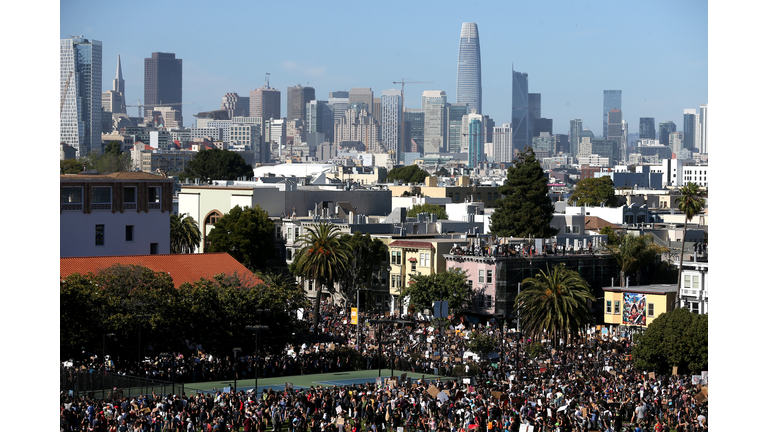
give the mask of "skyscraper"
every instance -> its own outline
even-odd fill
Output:
[[[425,114],[424,121],[424,154],[433,154],[445,152],[446,110],[447,98],[444,91],[430,91],[428,90],[423,92],[422,99]]]
[[[395,159],[400,161],[402,151],[401,147],[402,125],[402,99],[400,90],[392,89],[390,90],[383,90],[381,101],[381,141],[386,150],[395,152]]]
[[[621,110],[617,109],[611,109],[608,114],[607,135],[602,138],[613,142],[614,149],[613,153],[618,161],[626,158],[626,150],[624,146],[623,131],[623,116]]]
[[[250,91],[250,99],[249,116],[261,118],[265,121],[269,119],[281,119],[280,91],[269,86],[268,76],[265,80],[265,86],[256,90]]]
[[[608,114],[610,110],[615,109],[621,110],[621,104],[622,90],[604,90],[603,122],[603,137],[607,137],[608,133]]]
[[[570,121],[569,136],[569,147],[568,152],[574,155],[578,153],[579,146],[580,142],[580,138],[582,131],[582,118],[577,118]]]
[[[220,109],[228,112],[229,119],[233,119],[235,117],[249,117],[250,99],[249,97],[241,97],[236,93],[226,93],[222,98]]]
[[[483,120],[483,116],[472,110],[472,112],[466,116],[468,120],[468,168],[475,168],[479,166],[479,164],[485,160],[484,147],[485,141],[484,137],[485,131],[485,126]]]
[[[454,104],[446,104],[446,125],[447,129],[445,133],[447,152],[452,153],[459,153],[462,148],[462,125],[463,117],[471,112],[466,103],[458,103]],[[485,135],[481,133],[481,139],[485,141]]]
[[[366,88],[353,88],[349,91],[348,102],[350,106],[355,103],[361,103],[365,104],[364,108],[368,113],[369,115],[373,116],[374,105],[373,104],[374,100],[373,93],[370,87]]]
[[[109,90],[102,93],[102,107],[105,112],[114,113],[126,113],[125,93],[125,84],[122,76],[120,56],[118,56],[116,76],[112,83],[112,90]]]
[[[708,109],[707,104],[700,104],[699,115],[700,145],[699,151],[704,154],[708,154],[708,135],[707,131]]]
[[[78,37],[60,40],[60,89],[62,102],[60,120],[60,142],[68,144],[76,149],[78,157],[86,156],[92,151],[99,152],[101,148],[102,76],[102,42]]]
[[[526,146],[530,146],[532,141],[528,103],[528,73],[515,72],[513,68],[512,119],[514,149],[522,152]]]
[[[655,122],[654,118],[645,117],[641,117],[639,125],[639,139],[656,139]]]
[[[529,93],[528,97],[529,115],[531,123],[541,118],[541,93]]]
[[[461,29],[459,50],[458,57],[457,80],[457,103],[467,103],[469,110],[476,109],[477,113],[482,113],[482,97],[481,64],[480,48],[478,28],[476,23],[463,23]]]
[[[315,89],[312,87],[302,87],[299,83],[295,86],[287,88],[287,115],[286,117],[288,120],[299,119],[306,121],[306,103],[315,100]]]
[[[684,109],[683,130],[683,149],[693,150],[696,146],[695,142],[696,140],[697,118],[696,109]]]
[[[145,117],[155,106],[171,106],[182,116],[182,106],[178,104],[183,103],[182,96],[182,59],[176,59],[174,53],[163,53],[155,52],[151,54],[151,58],[145,58],[144,77],[144,97]]]
[[[659,143],[665,145],[670,146],[669,136],[671,132],[676,132],[676,124],[671,121],[659,122]]]
[[[406,129],[406,138],[409,138],[406,144],[404,151],[414,151],[422,153],[424,152],[424,138],[425,116],[424,111],[412,110],[406,109],[405,115]],[[415,142],[415,148],[414,150],[413,144]]]
[[[509,163],[514,161],[513,131],[510,123],[503,123],[501,127],[494,127],[493,132],[493,152],[494,162],[499,163]]]

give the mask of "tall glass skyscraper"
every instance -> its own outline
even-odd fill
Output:
[[[612,109],[621,110],[621,104],[622,90],[604,90],[603,122],[603,137],[607,137],[608,133],[608,114]]]
[[[641,117],[639,121],[639,139],[656,139],[655,122],[655,118]]]
[[[669,138],[670,133],[676,132],[676,124],[671,121],[659,122],[659,140],[660,144],[667,145],[667,147],[670,143]]]
[[[461,29],[459,50],[458,57],[457,80],[457,103],[468,103],[468,113],[473,109],[478,113],[482,113],[481,59],[478,28],[476,23],[463,23]]]
[[[386,150],[394,152],[396,160],[401,160],[402,147],[401,146],[401,139],[403,131],[402,120],[402,99],[400,90],[392,89],[390,90],[383,90],[381,101],[382,120],[381,125],[381,141]]]
[[[697,127],[698,121],[696,111],[695,109],[684,109],[683,130],[684,133],[683,138],[683,148],[691,150],[695,149],[696,141],[696,137]]]
[[[531,146],[532,140],[528,104],[529,100],[528,89],[528,74],[519,72],[513,71],[512,117],[513,138],[514,148],[519,151],[523,151],[526,146]]]
[[[60,40],[60,90],[62,102],[60,120],[60,142],[73,146],[77,151],[77,157],[87,156],[92,150],[99,152],[101,148],[102,76],[102,42],[81,37]]]

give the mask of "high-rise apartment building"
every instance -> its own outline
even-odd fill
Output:
[[[176,59],[175,53],[167,53],[153,52],[150,58],[145,58],[144,67],[144,100],[145,114],[155,107],[165,106],[169,106],[177,110],[181,116],[183,112],[181,104],[183,102],[182,97],[182,59]]]
[[[609,111],[614,109],[621,110],[621,106],[622,90],[604,90],[603,118],[603,137],[606,137],[608,134],[608,115]]]
[[[537,120],[541,118],[541,93],[528,93],[528,104],[529,114],[530,120],[532,124]],[[535,134],[532,136],[536,136]]]
[[[394,152],[395,160],[401,160],[402,146],[401,140],[403,133],[402,110],[403,112],[402,98],[400,90],[392,89],[387,90],[383,90],[381,101],[381,144],[389,151]]]
[[[466,103],[458,103],[454,104],[446,104],[446,115],[447,119],[446,124],[447,129],[445,135],[447,138],[447,152],[452,153],[459,153],[462,148],[462,122],[464,117],[471,112],[471,111]],[[484,142],[485,136],[483,133],[481,137]]]
[[[281,119],[281,95],[279,90],[270,87],[267,79],[264,87],[251,91],[250,92],[250,104],[249,113],[251,117],[258,117],[263,119],[266,121],[270,119]]]
[[[526,146],[531,146],[531,131],[528,104],[528,74],[519,72],[513,70],[512,95],[512,116],[513,138],[515,149],[522,152]]]
[[[101,148],[102,76],[102,42],[81,37],[60,40],[60,89],[62,101],[60,119],[60,143],[65,143],[75,148],[77,157],[87,156],[91,151],[99,152]]]
[[[474,109],[480,114],[482,111],[482,92],[481,69],[481,60],[478,28],[476,23],[463,23],[461,28],[458,58],[457,79],[457,103],[466,103],[469,110]]]
[[[366,151],[370,151],[377,152],[382,150],[379,138],[380,134],[379,130],[380,126],[366,109],[364,103],[351,103],[343,118],[334,125],[334,144],[338,145],[345,141],[354,141],[361,142],[365,147]]]
[[[287,88],[287,113],[286,117],[288,120],[301,119],[302,121],[306,121],[306,104],[315,99],[315,89],[312,87],[302,87],[299,83],[295,86]]]
[[[698,122],[697,119],[697,114],[695,109],[684,109],[683,128],[683,148],[693,151],[694,148],[696,148],[696,134]]]
[[[665,145],[670,146],[669,136],[671,132],[676,132],[676,124],[671,121],[659,122],[659,143]]]
[[[514,161],[513,129],[511,123],[503,123],[501,127],[494,127],[493,134],[493,152],[494,162],[499,163],[510,163]]]
[[[699,111],[699,126],[700,136],[699,151],[704,154],[708,154],[708,134],[707,127],[708,113],[708,109],[707,104],[701,104]]]
[[[422,102],[424,109],[425,116],[424,123],[424,154],[432,154],[445,152],[446,145],[446,111],[447,99],[444,91],[424,91],[422,97]]]
[[[579,150],[580,138],[582,131],[582,118],[577,118],[570,121],[569,134],[569,147],[568,152],[572,154],[577,154]]]
[[[639,121],[639,139],[656,139],[655,120],[654,118],[645,117],[641,117]]]
[[[484,136],[485,132],[484,118],[473,109],[471,113],[466,116],[468,125],[467,131],[468,141],[468,166],[470,169],[478,167],[485,159],[484,148],[485,140]]]
[[[250,97],[241,97],[236,93],[226,93],[222,98],[220,109],[227,111],[229,120],[235,117],[249,117],[250,105]]]

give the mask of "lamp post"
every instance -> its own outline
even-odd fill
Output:
[[[141,315],[135,315],[135,318],[139,319],[139,330],[138,335],[139,353],[139,357],[138,362],[140,367],[141,366],[142,358],[143,358],[143,354],[141,342],[141,330],[143,326],[143,322],[140,320],[145,319],[152,317],[148,314],[143,314]]]
[[[106,336],[112,337],[116,335],[113,333],[105,333],[104,335],[103,333],[102,353],[102,360],[104,363],[104,364],[106,368],[106,363],[105,346]]]
[[[237,376],[238,370],[237,372],[238,367],[237,360],[237,353],[242,351],[243,350],[239,347],[235,347],[234,349],[233,347],[234,361],[233,371],[234,373],[234,385],[233,394],[237,394]]]
[[[254,367],[255,365],[255,376],[254,393],[257,393],[258,389],[259,362],[258,359],[259,337],[259,332],[267,329],[268,331],[269,327],[264,325],[249,325],[244,328],[248,331],[252,331],[256,333],[255,342]]]

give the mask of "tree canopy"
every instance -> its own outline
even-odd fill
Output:
[[[374,272],[378,271],[382,265],[386,265],[388,248],[379,238],[372,238],[369,233],[364,235],[357,230],[353,235],[346,234],[342,234],[340,239],[342,244],[347,243],[350,248],[350,259],[348,265],[343,268],[339,278],[341,292],[346,301],[353,299],[358,288],[367,289],[372,288],[372,281]]]
[[[668,249],[655,243],[652,234],[647,234],[642,236],[628,235],[624,235],[621,239],[618,245],[608,245],[608,248],[616,259],[619,269],[620,286],[625,286],[627,276],[636,274],[638,279],[641,275],[642,271],[650,264],[656,261],[657,257],[667,251]]]
[[[187,164],[185,170],[180,176],[185,178],[192,179],[198,178],[204,181],[215,180],[235,180],[239,177],[253,177],[253,168],[246,163],[242,156],[235,152],[225,150],[213,149],[206,149],[198,152],[196,156]]]
[[[605,176],[594,178],[586,178],[581,180],[576,184],[574,192],[568,200],[568,205],[587,206],[592,206],[596,207],[602,204],[609,207],[616,207],[620,204],[618,198],[615,194],[614,184],[610,177]]]
[[[697,374],[704,370],[708,370],[708,315],[691,314],[687,308],[677,308],[670,312],[662,313],[648,325],[646,332],[639,339],[632,352],[635,367],[640,370],[666,374],[670,373],[673,366],[678,366],[678,374]]]
[[[418,274],[411,274],[407,286],[402,289],[401,294],[402,298],[409,297],[409,303],[414,306],[416,310],[431,309],[434,301],[448,300],[449,308],[454,310],[459,309],[470,303],[471,290],[467,282],[467,278],[465,272],[456,268],[451,268],[446,271],[435,274],[426,275]]]
[[[171,214],[170,221],[170,233],[171,253],[175,254],[182,253],[193,253],[200,243],[201,235],[198,224],[191,216],[184,214],[181,215]]]
[[[527,146],[525,151],[521,153],[514,163],[508,170],[506,183],[498,189],[503,197],[496,201],[496,210],[491,217],[491,233],[497,236],[510,237],[524,237],[549,238],[557,234],[557,230],[550,225],[554,212],[554,206],[548,196],[547,179],[540,164],[531,148]]]
[[[276,256],[276,250],[273,244],[274,232],[274,222],[270,220],[267,212],[258,205],[254,207],[248,207],[244,209],[239,206],[233,208],[216,222],[212,231],[208,234],[207,238],[210,242],[209,252],[226,252],[252,271],[266,268],[268,260]]]
[[[561,263],[546,271],[542,270],[535,277],[523,279],[523,289],[515,300],[515,309],[520,312],[521,320],[520,326],[523,332],[538,340],[545,335],[556,343],[557,338],[562,337],[565,341],[591,320],[591,315],[587,306],[587,300],[596,300],[588,284],[576,271],[568,269]]]
[[[408,210],[407,215],[409,217],[416,217],[420,213],[424,213],[424,212],[437,215],[437,219],[441,220],[448,219],[448,216],[445,208],[439,205],[427,203],[414,205],[411,209]]]
[[[425,171],[421,169],[416,165],[410,165],[405,167],[397,167],[388,172],[387,176],[387,180],[399,180],[405,183],[423,183],[426,178],[430,175]]]
[[[681,196],[676,199],[677,207],[685,216],[684,223],[682,244],[680,252],[677,287],[677,293],[676,302],[680,302],[680,291],[682,280],[682,271],[683,255],[685,248],[685,240],[688,222],[697,214],[702,211],[706,203],[705,198],[707,197],[707,193],[699,188],[697,184],[690,182],[680,189]]]
[[[60,174],[77,174],[83,172],[85,164],[87,168],[88,163],[87,159],[83,158],[84,159],[70,159],[60,160]]]

